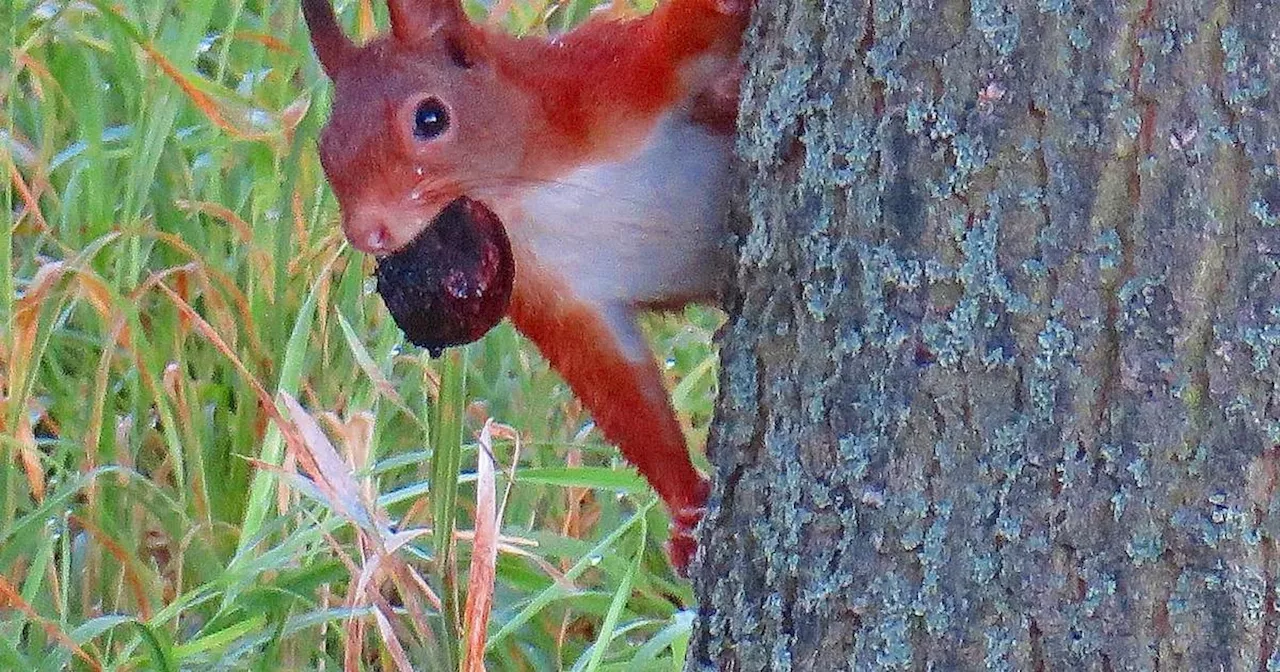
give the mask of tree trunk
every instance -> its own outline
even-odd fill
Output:
[[[731,320],[723,335],[721,399],[710,452],[718,473],[712,508],[700,532],[705,553],[695,571],[702,612],[692,641],[690,670],[1041,669],[1267,670],[1279,667],[1277,598],[1280,454],[1280,7],[1271,1],[1074,3],[1070,0],[760,1],[751,37],[741,130],[745,182]]]

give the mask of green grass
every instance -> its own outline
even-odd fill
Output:
[[[679,669],[691,623],[689,587],[673,575],[661,551],[667,521],[650,490],[590,428],[589,418],[553,372],[508,325],[437,361],[406,345],[370,287],[370,262],[344,245],[313,147],[329,96],[294,0],[171,3],[154,0],[0,3],[0,214],[0,263],[12,270],[0,280],[0,670],[332,669],[459,668],[481,623],[463,616],[469,596],[485,596],[483,577],[471,579],[472,554],[493,540],[474,534],[478,492],[495,493],[501,516],[492,604],[483,645],[489,670]],[[693,445],[702,445],[714,397],[713,311],[692,310],[649,324]],[[542,30],[546,13],[517,1],[505,20],[511,30]],[[478,471],[479,432],[491,418],[495,484]],[[342,3],[343,23],[352,28],[365,8],[384,26],[381,3]],[[585,4],[557,9],[545,22],[557,27],[583,16]]]

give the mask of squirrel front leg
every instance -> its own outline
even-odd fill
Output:
[[[667,549],[674,567],[683,575],[696,550],[693,531],[701,517],[710,488],[709,481],[692,464],[684,438],[657,365],[634,320],[633,309],[625,306],[601,306],[575,298],[565,284],[538,272],[525,272],[517,283],[509,314],[516,328],[530,339],[591,413],[598,428],[640,472],[660,496],[674,521]]]

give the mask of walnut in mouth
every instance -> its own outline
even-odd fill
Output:
[[[444,348],[470,343],[482,337],[506,315],[510,303],[515,271],[510,241],[501,220],[481,202],[460,196],[453,201],[411,242],[394,253],[379,259],[375,273],[377,289],[395,322],[411,343],[429,350],[433,356],[439,356]]]

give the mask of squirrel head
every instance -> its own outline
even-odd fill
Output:
[[[355,248],[378,257],[377,288],[396,322],[412,342],[433,352],[478,339],[504,317],[510,302],[516,268],[511,247],[501,220],[481,200],[499,196],[521,160],[523,130],[517,122],[524,101],[516,88],[502,82],[499,66],[492,57],[485,32],[469,22],[457,0],[388,0],[392,32],[359,47],[341,31],[329,0],[301,0],[313,47],[335,90],[332,114],[318,144],[323,168],[340,205],[344,234]]]
[[[450,202],[463,195],[483,201],[496,198],[512,183],[525,153],[523,119],[529,119],[530,98],[506,76],[492,46],[500,38],[471,23],[457,0],[388,0],[392,31],[360,47],[342,33],[329,0],[301,0],[316,56],[334,85],[332,113],[318,143],[322,166],[341,208],[344,233],[354,248],[378,256],[392,254],[417,237]]]

